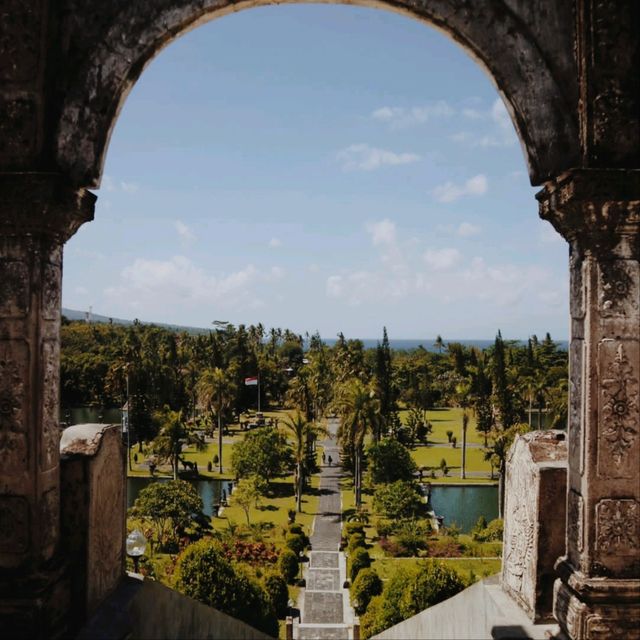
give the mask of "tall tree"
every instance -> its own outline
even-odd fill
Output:
[[[383,338],[382,343],[378,343],[376,350],[375,379],[376,389],[380,404],[380,411],[381,419],[378,428],[374,431],[373,436],[376,441],[380,441],[380,427],[385,427],[387,430],[390,416],[395,409],[396,402],[395,391],[392,376],[392,356],[386,327],[383,327]]]
[[[321,433],[325,433],[324,429],[308,420],[297,410],[296,415],[283,421],[284,427],[293,438],[293,458],[295,465],[294,483],[295,487],[296,503],[296,507],[299,514],[302,510],[302,496],[306,472],[305,465],[307,459],[308,447],[311,440]]]
[[[179,457],[185,444],[193,444],[197,450],[204,450],[205,444],[202,439],[187,429],[184,423],[181,411],[173,411],[166,405],[163,409],[155,412],[153,418],[159,427],[158,434],[151,444],[151,450],[162,460],[170,461],[173,471],[174,480],[178,479],[178,469]]]
[[[206,408],[217,416],[218,432],[218,446],[219,472],[223,474],[223,418],[224,412],[230,408],[236,395],[236,385],[230,373],[219,368],[208,369],[203,372],[197,385],[197,393],[200,404]]]
[[[373,390],[365,385],[361,380],[355,378],[348,381],[341,386],[337,394],[337,409],[341,419],[338,437],[344,449],[353,455],[355,500],[357,509],[361,507],[363,445],[365,436],[368,431],[374,432],[379,428],[380,416],[380,404]]]

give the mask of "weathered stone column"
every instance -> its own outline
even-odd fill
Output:
[[[541,217],[550,221],[570,243],[571,309],[570,386],[566,555],[555,564],[560,578],[555,584],[554,613],[564,631],[573,639],[640,638],[640,337],[640,170],[574,170],[547,184],[539,196]]]
[[[0,628],[6,637],[54,637],[64,631],[64,616],[68,609],[63,577],[65,560],[57,554],[60,526],[59,407],[59,381],[62,245],[84,222],[92,219],[95,196],[87,191],[71,188],[56,174],[0,174],[0,579]]]

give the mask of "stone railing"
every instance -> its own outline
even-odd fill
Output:
[[[60,443],[61,467],[61,541],[68,564],[71,592],[70,631],[79,629],[109,594],[114,591],[125,575],[125,521],[126,495],[124,453],[119,425],[85,424],[70,427],[63,431]]]
[[[503,561],[501,582],[503,590],[516,600],[533,622],[552,621],[553,584],[556,577],[553,564],[565,551],[566,500],[567,486],[567,452],[565,432],[550,430],[531,432],[518,437],[509,452],[506,466]]]

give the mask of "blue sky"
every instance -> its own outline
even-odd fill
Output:
[[[113,316],[208,327],[214,319],[287,327],[302,332],[319,330],[323,336],[377,337],[385,324],[394,338],[492,338],[498,328],[510,339],[548,331],[558,339],[568,337],[567,246],[539,216],[520,145],[500,99],[488,76],[460,47],[430,27],[390,12],[337,5],[284,5],[246,10],[205,24],[172,43],[148,66],[126,101],[112,135],[94,222],[84,226],[66,246],[63,305]]]

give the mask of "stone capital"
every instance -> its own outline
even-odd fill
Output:
[[[624,258],[638,259],[640,252],[640,170],[594,169],[574,169],[547,183],[544,189],[537,194],[540,217],[549,221],[562,236],[568,240],[574,250],[598,256],[610,256],[614,254]]]
[[[62,244],[72,236],[82,224],[93,219],[96,196],[86,189],[74,187],[67,183],[62,175],[50,173],[25,173],[0,173],[0,235],[9,236],[38,236],[51,238]]]

